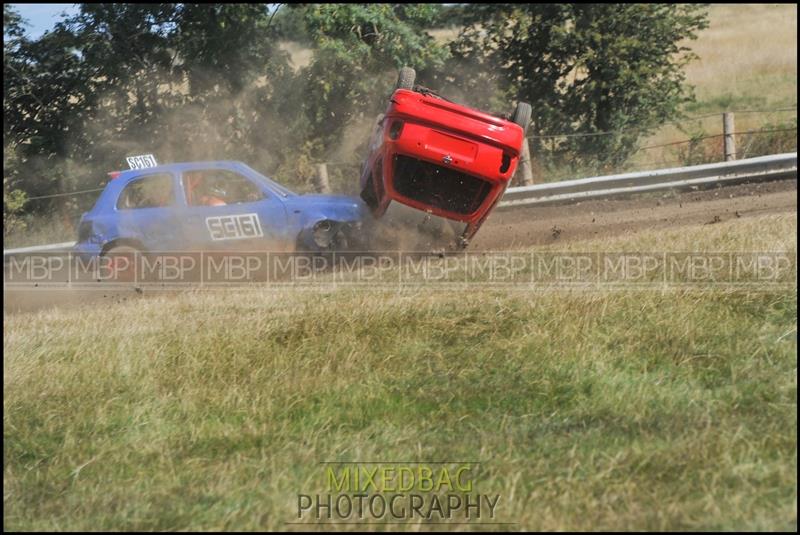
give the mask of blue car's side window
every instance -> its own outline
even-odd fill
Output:
[[[188,206],[219,206],[253,202],[261,200],[266,197],[263,191],[253,182],[239,173],[223,169],[203,169],[205,170],[188,171],[183,173],[182,182]]]
[[[116,206],[118,210],[165,207],[175,203],[172,175],[163,173],[137,178],[128,184],[121,193],[118,199]]]

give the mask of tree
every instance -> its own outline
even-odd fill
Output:
[[[519,99],[532,103],[533,115],[530,133],[534,135],[591,133],[595,136],[550,139],[556,154],[580,167],[596,162],[608,169],[626,160],[635,149],[641,135],[678,116],[681,105],[692,99],[691,88],[686,87],[683,67],[695,57],[684,43],[708,25],[703,6],[670,4],[493,4],[472,7],[466,27],[453,45],[454,58],[450,83],[464,88],[484,106],[496,107],[501,99]],[[542,152],[541,138],[535,138],[534,151]]]
[[[440,6],[427,4],[314,4],[303,7],[305,26],[316,46],[313,62],[301,73],[306,83],[306,109],[311,125],[311,136],[319,142],[322,153],[335,146],[345,126],[353,120],[366,117],[370,120],[381,111],[400,67],[407,65],[415,67],[424,79],[427,73],[442,67],[449,54],[446,46],[438,43],[425,30],[440,10]]]
[[[79,40],[85,64],[92,67],[92,123],[105,140],[106,160],[122,163],[124,155],[135,151],[156,152],[164,160],[231,158],[251,159],[271,151],[258,144],[262,136],[252,136],[269,107],[260,106],[280,80],[289,74],[286,58],[265,32],[269,18],[265,5],[240,4],[90,4],[82,7],[81,13],[65,23]]]
[[[24,187],[27,193],[37,195],[48,193],[53,182],[61,179],[61,171],[48,165],[54,161],[62,161],[68,154],[66,136],[79,99],[80,77],[75,70],[76,62],[68,37],[59,32],[49,32],[37,41],[28,40],[22,27],[23,21],[8,6],[4,6],[4,190]]]
[[[80,11],[34,41],[26,38],[18,14],[4,5],[4,161],[12,164],[4,176],[4,190],[23,189],[30,197],[103,185],[107,171],[123,168],[126,155],[154,152],[159,160],[240,159],[296,187],[310,178],[316,161],[345,160],[352,166],[338,168],[343,183],[354,184],[360,154],[376,114],[382,112],[400,66],[415,67],[418,81],[451,97],[499,113],[509,113],[518,98],[533,104],[532,135],[595,132],[594,136],[552,139],[554,156],[577,166],[597,162],[608,167],[626,159],[643,133],[675,117],[681,104],[690,98],[681,69],[693,56],[682,44],[707,24],[701,7],[681,5],[558,5],[306,4],[282,6],[277,13],[260,4],[81,4]],[[311,64],[294,72],[278,41],[294,35],[314,47]],[[465,27],[452,46],[435,40],[428,30],[455,22]],[[53,201],[29,200],[25,209],[49,210],[66,198]],[[541,158],[541,144],[532,147]]]
[[[22,88],[28,85],[24,72],[24,65],[19,60],[17,55],[20,48],[25,42],[23,20],[9,5],[4,4],[4,147],[3,206],[3,226],[4,236],[19,229],[24,228],[24,223],[19,217],[26,202],[25,192],[20,187],[19,166],[15,156],[14,127],[18,122],[14,108],[7,106],[8,98],[19,98],[19,93]]]
[[[10,97],[15,99],[20,97],[14,92],[20,92],[22,88],[28,85],[24,71],[24,64],[19,58],[19,50],[26,41],[24,34],[23,21],[17,12],[8,4],[4,4],[4,102],[4,141],[9,142],[13,136],[13,128],[20,123],[16,109],[7,105]]]
[[[4,108],[6,145],[19,156],[19,165],[25,168],[25,190],[35,195],[102,185],[108,171],[122,168],[126,155],[153,152],[163,161],[226,158],[246,160],[258,167],[276,167],[290,138],[279,126],[282,109],[274,97],[283,90],[285,79],[292,76],[285,54],[277,49],[268,31],[269,15],[264,5],[150,4],[83,4],[78,14],[67,19],[36,41],[25,40],[12,11],[6,9],[5,78]],[[44,203],[33,208],[46,209]]]

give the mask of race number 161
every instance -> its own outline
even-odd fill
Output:
[[[143,155],[127,157],[126,159],[130,169],[142,169],[146,168],[155,167],[158,165],[155,158],[152,154]]]

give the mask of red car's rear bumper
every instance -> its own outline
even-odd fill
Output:
[[[518,163],[524,136],[522,128],[512,122],[432,96],[405,90],[396,90],[383,122],[381,145],[369,161],[377,197],[377,213],[382,213],[392,200],[450,219],[470,223],[481,222],[502,195],[515,171]]]

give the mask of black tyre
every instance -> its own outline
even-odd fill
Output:
[[[527,135],[527,131],[529,126],[532,114],[532,109],[529,103],[519,102],[514,111],[512,117],[512,121],[523,129],[524,134]]]
[[[400,69],[398,77],[396,84],[395,89],[404,89],[411,90],[414,85],[416,74],[414,69],[409,67],[404,67]]]
[[[316,223],[312,230],[312,240],[315,246],[314,252],[337,251],[347,250],[349,244],[348,236],[345,233],[344,228],[340,223],[330,220],[324,220]]]
[[[369,208],[373,210],[377,207],[378,201],[375,193],[372,174],[366,181],[364,189],[361,191],[360,196],[362,198]]]

